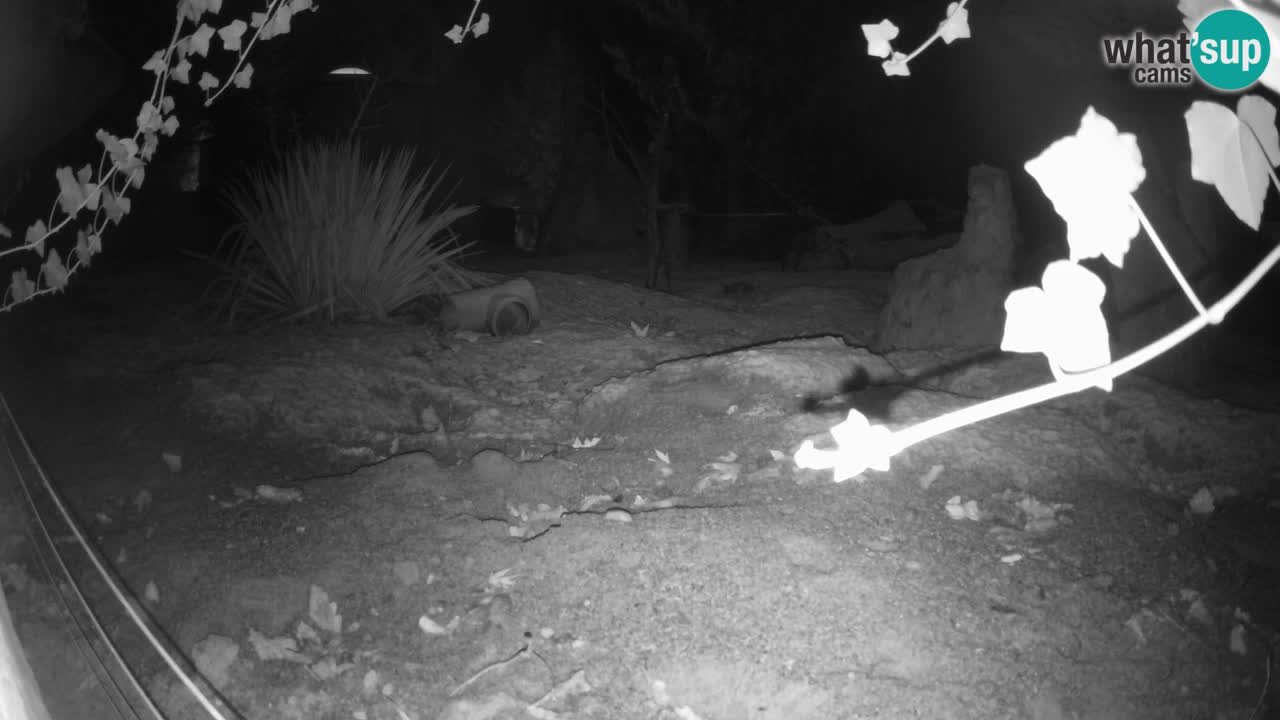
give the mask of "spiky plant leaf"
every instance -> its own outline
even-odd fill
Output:
[[[226,193],[226,201],[238,219],[227,239],[222,285],[226,309],[232,318],[243,313],[267,320],[311,316],[322,310],[329,319],[352,318],[382,320],[414,300],[469,289],[483,283],[483,276],[460,267],[457,261],[470,244],[460,242],[451,226],[476,210],[476,206],[456,206],[441,188],[446,173],[432,164],[417,174],[412,150],[383,151],[370,161],[358,140],[335,143],[314,142],[297,147],[277,160],[273,167],[256,170]]]

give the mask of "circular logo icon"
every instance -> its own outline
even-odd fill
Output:
[[[1223,9],[1207,15],[1196,27],[1192,62],[1201,79],[1213,88],[1225,91],[1237,91],[1245,89],[1257,82],[1266,68],[1270,57],[1269,42],[1265,28],[1260,21],[1248,12],[1234,9]]]

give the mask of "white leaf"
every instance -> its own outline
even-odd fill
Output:
[[[142,67],[142,69],[150,71],[158,76],[166,70],[165,59],[165,51],[161,50],[157,50]]]
[[[235,52],[241,50],[242,46],[242,37],[248,26],[243,20],[237,19],[226,26],[218,30],[218,34],[226,50]]]
[[[945,43],[949,44],[956,40],[971,37],[968,21],[968,11],[956,2],[951,2],[947,9],[947,19],[940,23],[939,30],[939,36]]]
[[[1216,102],[1195,101],[1184,115],[1190,141],[1192,178],[1214,186],[1228,206],[1242,222],[1258,230],[1270,176],[1269,171],[1280,158],[1280,147],[1275,126],[1276,110],[1269,102],[1255,95],[1242,97],[1239,103],[1240,116]]]
[[[148,101],[143,103],[136,120],[136,125],[139,131],[146,132],[155,132],[159,127],[161,122],[159,113],[157,108]]]
[[[876,57],[887,58],[892,54],[891,42],[899,35],[899,28],[886,18],[879,23],[860,25],[868,46],[868,54]]]
[[[189,74],[191,68],[191,64],[186,58],[182,58],[179,63],[170,70],[170,77],[180,84],[186,85],[190,83]]]
[[[906,55],[900,52],[895,51],[890,59],[882,62],[882,68],[887,76],[910,76],[910,72]]]
[[[1023,166],[1036,180],[1056,211],[1067,223],[1070,258],[1073,262],[1103,254],[1114,265],[1121,267],[1130,242],[1141,228],[1133,209],[1132,194],[1146,177],[1135,136],[1129,133],[1119,133],[1113,123],[1090,107],[1086,110],[1076,135],[1059,139]]]
[[[213,28],[206,24],[202,24],[190,37],[191,49],[203,57],[207,57],[210,40],[215,32]]]
[[[251,81],[254,70],[252,64],[246,63],[245,67],[233,77],[232,81],[234,86],[238,88],[244,89],[250,86]]]
[[[86,199],[81,186],[77,181],[69,167],[61,167],[56,170],[55,175],[60,189],[58,200],[61,210],[68,215],[76,214]]]
[[[1105,285],[1090,271],[1073,262],[1060,260],[1049,263],[1042,276],[1042,288],[1024,288],[1012,292],[1005,301],[1006,323],[1001,349],[1012,352],[1039,352],[1045,354],[1056,378],[1061,379],[1068,373],[1091,370],[1110,363],[1110,347],[1107,327],[1100,306],[1105,293]],[[1110,391],[1113,383],[1108,379],[1098,383],[1098,387]]]
[[[271,28],[271,33],[273,37],[278,35],[287,34],[291,29],[291,21],[293,13],[289,6],[285,5],[280,7],[272,19]]]

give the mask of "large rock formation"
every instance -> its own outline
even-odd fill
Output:
[[[978,166],[970,170],[968,187],[969,201],[963,233],[955,246],[904,262],[894,272],[888,304],[882,313],[876,348],[882,350],[951,347],[986,348],[999,345],[1003,335],[1004,301],[1011,289],[1016,251],[1020,237],[1007,173],[997,168]]]

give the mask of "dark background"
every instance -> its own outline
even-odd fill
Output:
[[[253,88],[227,92],[206,112],[196,91],[174,88],[185,132],[166,145],[118,240],[114,252],[152,255],[183,247],[209,248],[227,222],[217,198],[222,188],[296,139],[345,135],[359,115],[358,135],[377,146],[416,148],[420,161],[447,164],[459,202],[481,202],[513,187],[546,212],[547,250],[558,252],[633,244],[637,191],[617,162],[619,144],[606,142],[599,108],[608,107],[641,150],[651,136],[637,88],[668,58],[687,102],[686,115],[674,121],[663,199],[690,203],[702,212],[778,212],[782,223],[704,222],[695,238],[695,255],[771,259],[795,219],[784,216],[807,207],[835,223],[850,221],[905,198],[929,221],[964,209],[966,170],[978,162],[1002,167],[1011,174],[1026,246],[1021,275],[1034,281],[1047,261],[1066,254],[1062,224],[1022,165],[1055,140],[1074,131],[1089,105],[1138,138],[1149,175],[1138,196],[1160,225],[1190,227],[1233,278],[1243,273],[1269,246],[1235,219],[1210,187],[1201,186],[1205,210],[1191,212],[1173,194],[1174,177],[1187,174],[1187,144],[1182,114],[1193,99],[1218,97],[1204,88],[1134,88],[1125,70],[1104,67],[1098,41],[1104,34],[1173,33],[1181,21],[1173,0],[977,1],[969,7],[973,37],[948,45],[937,43],[911,64],[912,77],[887,77],[867,51],[860,25],[889,18],[903,30],[894,47],[909,52],[933,30],[945,14],[946,2],[773,3],[616,0],[486,0],[480,8],[493,18],[490,33],[455,46],[443,34],[472,10],[469,2],[328,0],[294,20],[292,33],[255,46]],[[170,37],[173,19],[167,3],[59,2],[84,9],[79,25],[61,41],[81,52],[86,43],[117,57],[122,70],[104,105],[50,148],[18,158],[32,177],[6,208],[10,226],[44,214],[55,193],[52,169],[98,157],[94,128],[126,133],[153,81],[139,66]],[[172,190],[162,170],[194,137],[189,131],[203,122],[214,132],[202,147],[201,189],[192,200],[147,202]],[[371,70],[378,82],[360,114],[369,78],[333,78],[327,71],[351,63]],[[227,0],[217,22],[246,16],[261,4]],[[215,38],[207,67],[225,79],[231,61]],[[588,193],[595,213],[584,225],[582,205]],[[619,72],[618,55],[637,70]]]

